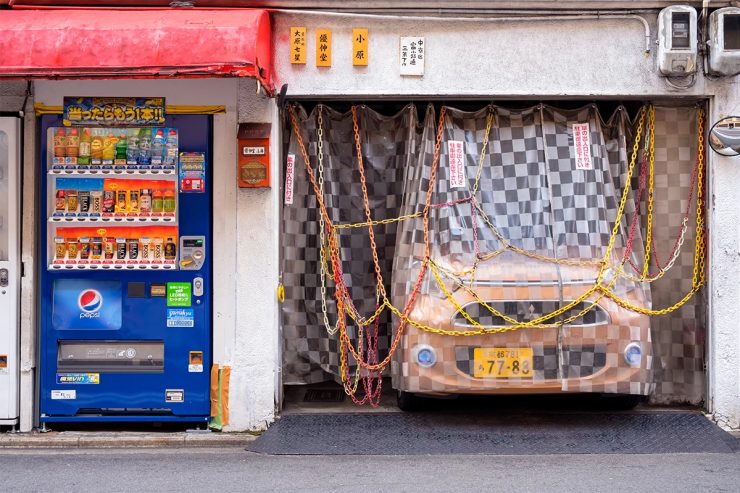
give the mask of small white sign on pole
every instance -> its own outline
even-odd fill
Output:
[[[575,153],[576,169],[583,170],[593,170],[593,164],[591,154],[590,127],[588,123],[581,124],[573,124],[572,126],[573,144]]]
[[[294,174],[295,154],[288,154],[287,159],[287,163],[285,177],[285,190],[284,205],[293,205],[294,179]]]
[[[424,62],[426,55],[425,37],[416,37],[400,37],[400,51],[399,55],[400,75],[411,76],[423,76],[424,72]]]
[[[465,166],[464,145],[462,141],[448,141],[448,151],[450,174],[450,188],[460,188],[466,186]]]

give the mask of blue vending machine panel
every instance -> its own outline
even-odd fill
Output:
[[[78,158],[60,157],[55,139],[62,124],[60,116],[41,116],[40,160],[43,177],[39,190],[41,218],[40,277],[40,413],[42,422],[101,421],[208,421],[210,411],[209,392],[211,357],[211,257],[212,203],[211,184],[212,128],[211,117],[202,115],[167,116],[166,129],[176,129],[178,150],[191,168],[203,157],[204,170],[181,176],[182,166],[141,166],[117,159],[107,165],[104,154],[100,164],[80,164]],[[101,144],[109,134],[125,137],[127,129],[91,129]],[[160,201],[175,199],[175,211],[169,214]]]

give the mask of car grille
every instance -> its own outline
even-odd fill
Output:
[[[526,300],[524,301],[486,301],[488,305],[499,312],[519,322],[527,322],[538,318],[572,302],[564,301],[562,305],[558,300]],[[594,305],[592,309],[569,323],[568,326],[587,326],[609,323],[609,313],[599,305],[587,301],[579,303],[559,316],[545,322],[550,323],[568,318],[577,314],[586,308]],[[480,302],[472,302],[463,307],[470,317],[484,327],[493,327],[510,325],[502,317],[495,315]],[[461,327],[474,327],[465,317],[461,312],[457,312],[453,317],[453,325]]]

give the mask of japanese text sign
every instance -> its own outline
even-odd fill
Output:
[[[166,287],[167,291],[167,307],[190,307],[192,304],[191,298],[192,294],[192,285],[188,282],[168,282]]]
[[[316,33],[316,67],[330,67],[332,62],[332,32],[328,29],[318,29]]]
[[[353,63],[354,66],[368,66],[368,28],[356,28],[352,30],[353,42],[353,49],[352,53]]]
[[[424,74],[425,47],[425,37],[400,37],[400,44],[399,62],[400,66],[400,75],[421,76]]]
[[[285,176],[285,196],[284,201],[285,205],[292,205],[294,196],[294,176],[295,154],[288,154],[287,158],[287,162]]]
[[[160,97],[150,98],[83,97],[64,97],[63,122],[64,126],[79,125],[132,126],[163,126],[165,122],[165,98]]]
[[[458,188],[465,187],[466,183],[465,170],[465,166],[464,145],[462,141],[448,141],[448,153],[450,173],[450,188]]]
[[[290,27],[290,58],[291,64],[306,64],[306,27]]]
[[[590,131],[588,122],[581,124],[573,124],[572,127],[573,143],[575,154],[576,169],[583,170],[593,170],[593,164],[591,156],[591,150]]]

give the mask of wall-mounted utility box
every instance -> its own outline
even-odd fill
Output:
[[[238,130],[238,184],[240,188],[270,187],[270,157],[269,152],[271,124],[267,123],[241,123]]]
[[[669,76],[684,76],[696,72],[697,48],[697,11],[691,6],[671,6],[660,11],[658,19],[658,68],[661,74]]]
[[[716,75],[735,75],[740,73],[740,8],[732,7],[715,10],[709,17],[709,71]]]

